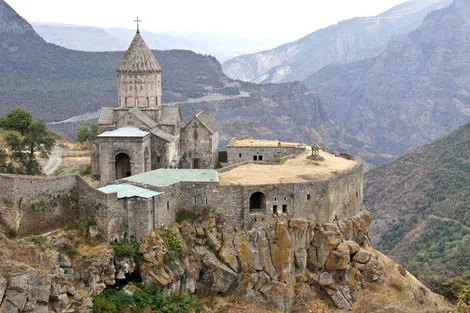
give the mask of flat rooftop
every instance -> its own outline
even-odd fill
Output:
[[[139,183],[159,187],[164,187],[172,185],[181,182],[219,182],[217,170],[187,169],[159,169],[128,177],[124,179],[125,181]]]
[[[99,191],[109,194],[113,193],[117,193],[117,199],[135,197],[148,198],[162,194],[159,192],[157,192],[129,184],[124,183],[122,184],[117,184],[109,185],[102,187],[98,188]]]
[[[231,147],[270,147],[274,148],[281,147],[287,148],[286,147],[296,148],[294,147],[299,147],[301,148],[306,146],[307,145],[298,143],[290,142],[285,142],[269,140],[244,139],[234,139],[226,146]]]
[[[309,148],[305,152],[293,159],[290,159],[281,164],[272,165],[251,163],[239,166],[227,172],[219,173],[219,181],[221,185],[257,185],[283,183],[305,182],[317,180],[327,179],[341,173],[353,168],[359,163],[354,160],[348,160],[323,151],[319,153],[326,160],[322,161],[316,161],[306,158],[312,154]]]

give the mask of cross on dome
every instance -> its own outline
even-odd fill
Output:
[[[133,21],[137,23],[137,33],[140,33],[139,28],[139,22],[141,22],[141,21],[137,16],[136,20]]]

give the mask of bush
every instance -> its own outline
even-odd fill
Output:
[[[64,228],[66,230],[77,230],[81,232],[82,234],[86,234],[91,223],[89,221],[85,220],[76,220],[65,225]]]
[[[186,246],[184,240],[179,231],[166,228],[160,229],[160,233],[164,241],[165,245],[168,250],[168,254],[171,259],[180,259],[185,256],[187,251]]]
[[[165,295],[158,291],[154,288],[146,286],[140,286],[141,290],[137,291],[131,295],[128,295],[119,290],[114,289],[105,291],[101,294],[94,297],[93,302],[94,303],[93,312],[98,313],[114,313],[126,311],[133,312],[142,312],[147,311],[155,313],[193,313],[200,312],[200,305],[196,297],[185,294],[175,295]]]
[[[63,244],[63,245],[59,247],[59,251],[64,254],[65,254],[70,257],[73,257],[77,255],[78,253],[78,252],[75,247],[72,246],[68,244]]]
[[[39,235],[29,235],[26,240],[30,242],[36,243],[37,244],[41,244],[45,242],[46,240],[47,239],[43,236]]]
[[[117,258],[123,258],[127,257],[130,258],[135,258],[138,254],[138,244],[127,236],[124,236],[121,240],[111,243],[111,248],[112,248],[114,252],[114,256]]]

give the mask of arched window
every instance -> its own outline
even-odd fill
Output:
[[[250,212],[264,212],[266,208],[266,199],[265,195],[261,192],[256,192],[252,194],[250,198],[250,206],[249,208]]]

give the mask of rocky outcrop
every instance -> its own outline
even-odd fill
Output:
[[[224,72],[231,78],[256,83],[275,83],[302,80],[329,64],[345,64],[376,56],[386,48],[388,42],[393,36],[410,32],[417,28],[429,12],[442,8],[450,4],[451,0],[435,1],[412,0],[397,6],[377,16],[350,19],[314,32],[300,39],[266,51],[238,56],[223,63]]]
[[[280,218],[275,224],[254,228],[248,231],[236,230],[219,216],[212,216],[205,220],[191,224],[185,224],[178,230],[186,240],[189,249],[184,257],[176,260],[168,257],[170,253],[168,246],[158,233],[154,233],[143,245],[145,261],[141,269],[144,281],[169,292],[185,291],[199,293],[240,295],[254,301],[273,305],[283,312],[289,312],[294,302],[306,297],[311,297],[318,291],[322,291],[341,309],[348,310],[352,308],[354,292],[362,280],[375,281],[384,275],[369,252],[368,228],[371,222],[371,216],[365,211],[357,216],[333,223],[317,223],[313,221],[298,219],[287,220]]]
[[[470,30],[470,1],[455,0],[451,6],[429,14],[421,25],[411,33],[393,38],[383,52],[374,58],[346,65],[328,66],[306,79],[304,83],[322,97],[335,120],[350,134],[361,137],[366,143],[367,151],[376,151],[378,159],[372,162],[383,163],[385,157],[394,158],[451,132],[464,123],[470,121],[469,88],[470,66],[469,39],[468,34]]]

